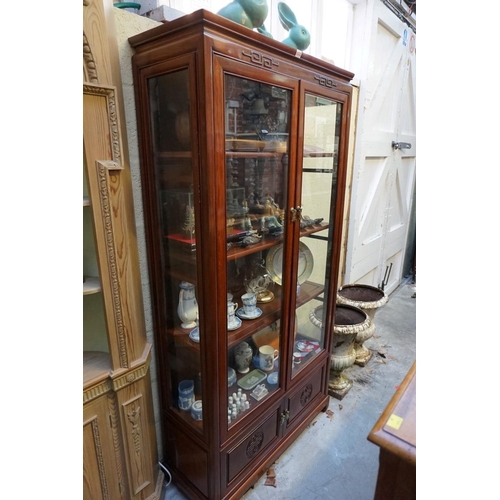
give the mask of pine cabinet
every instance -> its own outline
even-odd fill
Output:
[[[120,85],[114,63],[116,56],[113,44],[112,2],[97,0],[84,0],[83,7],[83,293],[83,499],[88,500],[156,500],[160,498],[163,476],[158,466],[150,370],[151,346],[146,337],[136,241],[130,176],[120,119],[121,111]]]
[[[160,371],[165,460],[177,483],[193,499],[232,499],[240,497],[329,403],[327,388],[342,230],[352,73],[302,53],[212,13],[201,10],[130,38],[138,125],[144,209],[158,363]]]

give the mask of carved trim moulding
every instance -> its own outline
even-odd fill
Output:
[[[112,390],[112,385],[111,380],[107,379],[102,382],[90,388],[83,391],[83,405],[103,395]]]
[[[119,420],[118,407],[115,393],[108,393],[108,406],[110,414],[111,430],[113,442],[113,446],[115,455],[116,469],[117,474],[120,485],[124,485],[124,474],[122,462],[122,451],[121,438],[119,430]]]
[[[252,63],[267,69],[271,69],[275,66],[278,67],[280,62],[260,52],[251,49],[249,53],[244,50],[241,51],[242,56],[248,57]]]
[[[86,36],[85,32],[83,32],[83,68],[84,82],[99,83],[99,80],[97,70],[97,66],[94,58],[92,52],[90,45]],[[85,4],[84,1],[84,5],[89,5],[89,3]]]
[[[118,391],[144,377],[145,377],[148,372],[150,363],[150,358],[148,358],[147,362],[139,366],[123,375],[116,378],[112,380],[113,386],[114,391]]]
[[[113,312],[115,321],[120,357],[120,366],[125,368],[129,366],[126,345],[121,296],[115,245],[114,236],[112,208],[109,195],[110,187],[109,177],[112,170],[119,170],[123,168],[114,161],[96,161],[97,176],[99,185],[99,191],[102,217],[105,234],[106,247],[109,275],[109,281],[113,298]]]
[[[111,391],[116,392],[132,384],[145,377],[149,370],[151,359],[149,355],[147,359],[143,364],[136,367],[132,370],[129,370],[113,379],[111,373],[110,377],[96,385],[89,388],[83,391],[83,405]]]
[[[326,77],[322,75],[314,75],[314,77],[318,82],[319,84],[328,88],[333,88],[337,87],[337,83],[335,83],[333,79]]]
[[[107,102],[109,125],[109,130],[111,139],[112,153],[112,160],[120,166],[122,157],[121,150],[119,128],[116,101],[116,88],[111,86],[99,85],[88,83],[83,83],[83,93],[86,94],[105,97]]]

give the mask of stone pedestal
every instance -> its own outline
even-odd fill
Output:
[[[364,342],[373,336],[376,330],[374,319],[376,311],[388,302],[388,298],[384,291],[377,287],[369,285],[359,284],[349,284],[341,287],[337,293],[337,303],[354,306],[366,312],[370,321],[370,325],[368,329],[360,331],[355,341],[355,345],[356,357],[355,364],[365,367],[372,355],[371,351],[364,346]]]

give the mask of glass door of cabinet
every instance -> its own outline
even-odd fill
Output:
[[[332,270],[331,265],[336,200],[337,196],[337,178],[340,128],[342,112],[342,103],[305,92],[303,161],[301,167],[302,188],[301,195],[301,206],[297,208],[296,216],[300,221],[300,225],[295,326],[295,335],[293,347],[292,378],[313,360],[325,347],[325,319],[329,285]]]
[[[154,159],[152,180],[157,212],[154,216],[157,222],[159,273],[163,274],[163,288],[158,293],[164,303],[158,305],[165,320],[165,328],[162,334],[161,354],[167,359],[168,378],[170,382],[169,406],[172,411],[199,431],[203,431],[201,368],[201,348],[203,341],[197,297],[201,286],[198,279],[197,258],[201,243],[198,230],[199,203],[195,188],[196,156],[193,152],[191,139],[193,107],[189,68],[164,73],[148,79],[151,145]]]
[[[280,365],[283,353],[282,313],[284,300],[282,263],[285,238],[285,214],[287,197],[292,91],[267,83],[237,76],[224,74],[225,114],[226,233],[227,249],[227,346],[228,360],[227,419],[229,428],[280,388]]]

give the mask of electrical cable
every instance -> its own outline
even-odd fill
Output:
[[[165,466],[160,462],[158,462],[158,463],[160,467],[163,471],[163,472],[167,474],[169,478],[168,481],[167,483],[165,479],[165,486],[169,486],[172,480],[172,476],[171,474]]]

